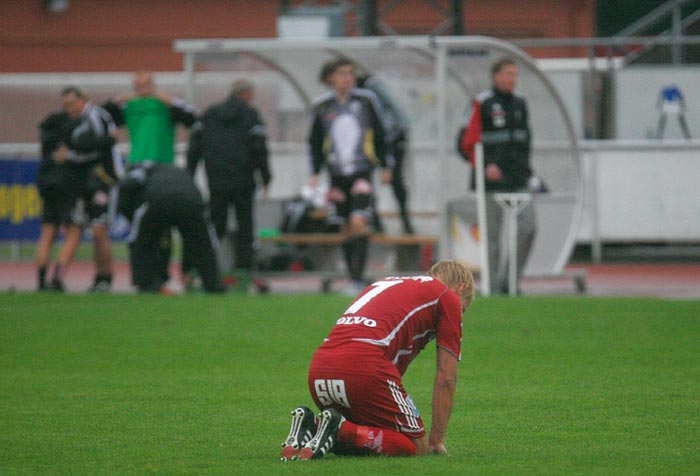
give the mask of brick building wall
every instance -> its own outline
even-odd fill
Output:
[[[279,2],[274,0],[107,0],[71,1],[67,12],[54,14],[45,11],[43,0],[4,0],[0,6],[0,72],[79,72],[131,71],[144,68],[160,71],[181,70],[182,58],[172,50],[172,41],[179,38],[252,38],[275,37]],[[595,0],[469,0],[464,3],[465,28],[468,34],[484,34],[507,39],[522,37],[581,37],[594,36],[595,20]],[[400,34],[426,34],[444,19],[444,15],[424,0],[404,0],[381,18]],[[558,56],[576,54],[574,49],[531,51],[537,56]],[[389,0],[380,0],[377,7],[381,13]],[[449,2],[436,0],[432,4],[442,4],[446,9]],[[293,7],[300,2],[289,2]]]

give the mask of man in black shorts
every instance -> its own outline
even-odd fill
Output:
[[[107,291],[111,288],[112,272],[111,247],[109,239],[108,206],[110,190],[124,170],[115,146],[117,131],[111,116],[102,108],[93,104],[85,92],[78,87],[70,86],[64,89],[61,95],[64,109],[70,116],[78,119],[80,123],[72,130],[69,142],[60,144],[52,154],[53,161],[63,166],[66,173],[67,189],[81,202],[86,215],[85,222],[80,224],[90,225],[93,236],[95,262],[97,270],[92,291]]]
[[[344,220],[343,230],[347,235],[343,250],[352,283],[347,290],[348,294],[356,294],[365,287],[363,280],[369,240],[369,221],[374,213],[374,191],[372,183],[372,172],[377,165],[383,168],[382,183],[391,182],[391,170],[387,167],[385,133],[381,108],[375,95],[371,91],[355,88],[354,65],[350,59],[340,57],[326,63],[321,70],[320,79],[331,87],[331,91],[317,98],[314,104],[311,130],[309,140],[313,174],[309,184],[313,187],[318,187],[322,166],[326,166],[330,176],[330,200],[335,204],[337,215]]]
[[[68,165],[55,163],[51,155],[62,145],[69,143],[73,129],[79,124],[79,119],[61,111],[49,115],[40,123],[41,159],[37,175],[37,186],[43,202],[42,222],[39,241],[36,250],[36,263],[38,270],[38,290],[52,289],[59,291],[63,290],[61,278],[72,259],[81,238],[83,216],[80,210],[77,197],[70,190],[70,184],[67,179]],[[52,277],[47,281],[47,271],[51,256],[51,247],[62,227],[65,238],[53,269]]]

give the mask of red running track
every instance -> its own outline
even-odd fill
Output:
[[[585,273],[586,294],[594,296],[641,296],[692,299],[700,299],[700,264],[616,264],[582,265],[571,265],[568,270],[574,272]],[[37,283],[36,271],[33,262],[0,262],[0,291],[14,290],[21,291],[32,291],[36,289]],[[559,277],[531,278],[524,279],[521,285],[524,295],[572,295],[578,293],[572,276]],[[271,292],[291,293],[302,292],[314,292],[320,289],[319,279],[301,274],[297,276],[270,279]],[[77,262],[72,265],[65,278],[65,285],[68,292],[81,293],[88,291],[95,271],[91,262]],[[115,273],[113,287],[115,292],[132,292],[128,264],[121,262],[115,264]],[[181,292],[182,288],[179,282],[179,266],[173,265],[171,269],[171,279],[167,287],[176,292]],[[343,283],[334,283],[334,289],[341,288]]]

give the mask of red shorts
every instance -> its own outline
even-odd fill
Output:
[[[315,404],[321,409],[331,407],[336,409],[350,421],[356,424],[396,430],[413,439],[425,436],[425,428],[418,411],[401,383],[401,376],[395,366],[386,359],[371,359],[364,356],[359,358],[355,353],[353,357],[339,358],[337,353],[318,351],[314,356],[310,367],[308,382],[310,391]]]

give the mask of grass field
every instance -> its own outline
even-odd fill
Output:
[[[299,403],[311,404],[306,385],[306,370],[312,353],[350,300],[334,295],[284,296],[184,296],[0,294],[0,475],[30,474],[91,475],[129,474],[352,475],[443,475],[661,475],[700,474],[700,302],[632,299],[550,298],[478,299],[466,316],[458,392],[448,434],[449,456],[410,459],[329,457],[321,461],[281,463],[278,459],[279,447],[288,430],[288,412]],[[410,367],[404,383],[428,421],[435,350],[427,349]]]

